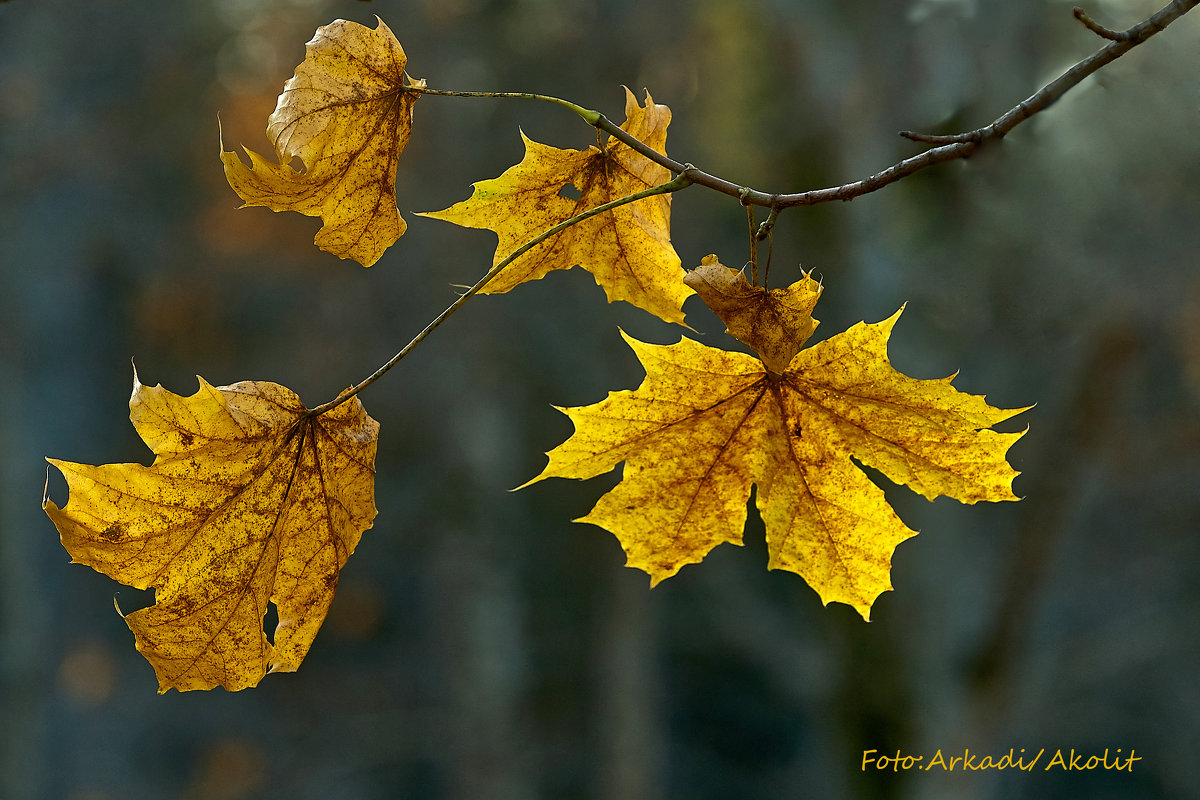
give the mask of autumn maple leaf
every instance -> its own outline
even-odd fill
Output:
[[[269,382],[244,382],[216,388],[201,379],[199,391],[188,398],[141,384],[135,377],[129,415],[137,431],[157,457],[152,466],[117,464],[90,466],[49,459],[67,478],[71,498],[63,509],[47,498],[42,503],[72,558],[137,589],[155,588],[156,605],[123,616],[157,675],[160,691],[206,689],[220,685],[232,691],[256,685],[268,671],[295,671],[303,660],[330,606],[340,570],[375,516],[374,467],[378,427],[355,398],[319,416],[311,416],[292,391]],[[263,629],[269,602],[276,604],[279,621],[270,637]]]
[[[471,197],[442,211],[421,214],[467,227],[489,229],[499,235],[493,266],[547,229],[585,211],[670,180],[670,172],[612,138],[601,149],[594,146],[584,150],[561,149],[537,143],[522,134],[526,150],[523,160],[494,179],[477,182]],[[504,293],[524,282],[543,278],[548,272],[582,265],[605,291],[609,301],[624,300],[670,322],[683,322],[682,302],[693,293],[683,284],[681,262],[670,241],[670,194],[642,199],[586,219],[540,244],[505,268],[481,290],[486,293]],[[666,132],[671,118],[668,107],[655,103],[647,91],[644,108],[626,88],[626,122],[620,127],[637,139],[665,155]],[[568,185],[579,192],[578,200],[561,195]]]
[[[323,219],[314,242],[322,249],[371,267],[407,228],[395,205],[396,162],[410,139],[413,106],[420,94],[405,89],[425,82],[408,83],[404,70],[406,57],[402,47],[381,19],[374,30],[353,22],[338,20],[319,28],[306,47],[306,57],[286,84],[268,121],[267,132],[279,159],[276,165],[245,147],[251,163],[249,168],[221,143],[221,157],[228,182],[248,206],[266,206],[276,211],[291,210]],[[304,165],[303,173],[290,164],[297,156]]]
[[[821,289],[809,276],[783,291],[752,287],[713,259],[706,276],[688,275],[705,300],[724,307],[721,316],[746,341],[779,359],[784,340],[796,353],[784,366],[699,344],[687,338],[668,346],[646,344],[623,334],[647,372],[637,390],[614,392],[595,405],[561,409],[575,424],[574,434],[550,452],[547,468],[529,483],[552,477],[589,479],[625,462],[623,479],[581,520],[614,532],[627,552],[629,565],[647,571],[655,585],[724,542],[741,544],[750,487],[757,484],[756,504],[766,529],[770,568],[797,572],[828,602],[848,603],[867,620],[875,598],[890,587],[890,559],[897,544],[915,534],[895,514],[882,493],[852,459],[931,499],[944,494],[964,502],[1017,500],[1010,488],[1016,473],[1005,460],[1006,451],[1024,433],[999,433],[988,428],[1023,411],[992,408],[979,396],[961,393],[951,386],[952,378],[919,381],[895,370],[887,359],[887,341],[900,312],[878,324],[861,323],[807,349],[799,348],[817,325],[810,315]]]

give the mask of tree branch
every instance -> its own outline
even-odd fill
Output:
[[[744,204],[764,206],[773,209],[813,205],[836,200],[846,201],[877,190],[932,165],[970,157],[983,145],[1000,139],[1021,123],[1047,108],[1084,79],[1162,30],[1199,4],[1200,0],[1175,0],[1160,11],[1124,32],[1111,31],[1098,25],[1077,8],[1074,15],[1090,30],[1112,42],[1073,66],[1056,79],[987,125],[964,133],[949,135],[932,135],[903,131],[899,134],[914,141],[935,145],[924,152],[906,159],[864,179],[839,186],[796,193],[770,193],[741,186],[670,158],[643,144],[602,115],[593,124],[651,160],[675,173],[685,175],[693,182],[737,198]]]

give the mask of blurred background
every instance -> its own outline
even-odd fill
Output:
[[[891,340],[894,364],[920,379],[961,371],[955,385],[1003,407],[1038,405],[1014,422],[1031,430],[1011,451],[1020,503],[968,507],[888,486],[889,498],[918,536],[897,548],[892,583],[866,624],[847,606],[825,607],[797,575],[767,571],[761,524],[752,510],[744,548],[722,547],[652,591],[606,531],[574,523],[618,477],[544,482],[515,494],[572,427],[551,405],[587,405],[643,377],[617,326],[648,342],[673,343],[684,332],[623,304],[607,305],[589,274],[574,269],[468,305],[362,399],[381,426],[375,523],[344,570],[330,616],[299,673],[268,676],[256,690],[156,694],[156,680],[111,601],[128,611],[151,600],[69,560],[40,509],[47,455],[92,464],[150,459],[126,417],[133,357],[143,381],[191,395],[198,373],[217,386],[245,379],[282,382],[314,406],[373,371],[490,265],[495,237],[412,215],[447,207],[522,158],[519,132],[560,147],[587,147],[595,134],[562,108],[527,102],[423,97],[398,177],[398,203],[410,230],[370,271],[315,249],[316,219],[239,206],[218,164],[217,113],[227,142],[269,152],[265,120],[317,26],[341,17],[373,25],[378,13],[406,47],[410,73],[441,89],[527,90],[563,96],[622,120],[624,84],[673,108],[668,152],[717,174],[768,191],[795,191],[855,181],[920,150],[895,131],[953,132],[984,125],[1101,45],[1063,2],[947,0],[206,0],[185,3],[14,1],[0,5],[0,661],[0,797],[72,800],[294,798],[1189,798],[1200,796],[1200,271],[1200,12],[1192,13],[969,162],[941,165],[851,203],[790,210],[778,222],[771,279],[782,286],[812,268],[825,284],[817,339],[908,307]],[[930,756],[1052,751],[1137,753],[1133,772],[878,772],[861,769],[864,750]],[[746,261],[745,215],[735,200],[696,188],[675,196],[673,239],[686,267],[712,252],[735,266]],[[1102,23],[1122,29],[1158,9],[1142,0],[1092,0],[1086,8]],[[733,348],[720,323],[694,297],[685,308],[702,342]],[[66,485],[53,475],[49,494],[63,505]]]

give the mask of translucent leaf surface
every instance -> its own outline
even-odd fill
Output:
[[[156,456],[153,464],[84,465],[49,459],[66,477],[71,497],[63,509],[47,498],[42,503],[72,559],[138,589],[155,588],[155,605],[124,616],[143,654],[155,668],[161,691],[223,687],[232,690],[253,686],[269,671],[295,671],[305,657],[332,601],[340,570],[374,518],[374,461],[379,426],[355,399],[313,418],[293,392],[277,384],[251,381],[216,388],[201,379],[200,390],[189,398],[142,385],[136,378],[129,413],[136,430]],[[278,622],[269,638],[263,621],[270,602],[277,606]]]
[[[396,164],[410,138],[413,106],[420,94],[406,90],[405,53],[389,28],[380,20],[374,30],[353,22],[339,20],[319,28],[307,47],[306,57],[286,83],[266,129],[279,161],[274,164],[248,148],[249,168],[233,153],[220,148],[227,181],[248,206],[265,206],[276,211],[290,210],[323,219],[314,242],[322,249],[370,267],[407,229],[397,210],[395,196]],[[305,169],[297,170],[291,163],[298,157]]]
[[[887,342],[899,313],[881,323],[861,324],[799,352],[779,374],[752,356],[708,347],[685,338],[673,346],[649,345],[625,336],[647,373],[637,390],[614,392],[596,405],[562,409],[574,423],[575,433],[550,453],[547,468],[530,483],[549,477],[588,479],[625,463],[623,479],[582,519],[615,533],[627,553],[629,565],[646,571],[655,583],[675,574],[683,565],[700,561],[720,542],[741,544],[751,486],[757,485],[756,505],[765,523],[771,569],[785,569],[803,576],[825,602],[846,602],[867,619],[876,596],[890,589],[891,556],[898,543],[916,534],[902,522],[855,460],[931,499],[944,494],[964,502],[1016,500],[1010,488],[1016,473],[1006,461],[1006,451],[1023,433],[999,433],[988,428],[1023,411],[993,408],[980,396],[960,393],[949,379],[919,381],[895,370],[887,359]],[[774,341],[788,338],[782,328],[771,332],[767,314],[753,334]],[[810,296],[807,278],[783,292],[782,298]],[[793,324],[794,336],[806,338],[815,324]]]

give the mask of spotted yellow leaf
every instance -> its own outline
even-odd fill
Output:
[[[323,219],[314,242],[323,250],[371,267],[407,228],[396,207],[395,186],[397,159],[410,141],[413,107],[419,95],[405,86],[424,86],[423,82],[410,83],[405,75],[406,55],[390,29],[380,19],[375,29],[341,19],[319,28],[307,46],[306,57],[286,84],[268,121],[267,133],[279,161],[275,164],[248,148],[249,168],[221,143],[221,156],[227,180],[247,206],[265,206],[275,211],[291,210]],[[302,172],[291,165],[296,157],[304,164]]]
[[[902,522],[855,460],[931,499],[943,495],[965,502],[1017,500],[1010,488],[1016,473],[1005,460],[1008,449],[1022,434],[991,431],[990,427],[1023,411],[993,408],[980,396],[960,393],[950,379],[918,380],[896,371],[887,360],[887,343],[900,311],[883,322],[859,325],[799,352],[778,372],[754,356],[707,347],[685,337],[675,345],[652,345],[624,336],[647,372],[638,389],[614,392],[595,405],[561,409],[574,422],[575,433],[548,454],[550,463],[531,483],[550,477],[586,479],[607,472],[624,461],[623,479],[581,520],[614,532],[627,554],[629,566],[645,570],[656,584],[690,563],[700,562],[719,543],[741,544],[750,488],[757,484],[756,505],[765,525],[770,567],[801,574],[825,603],[846,602],[868,620],[874,599],[890,588],[891,555],[898,544],[916,533]],[[781,339],[777,318],[767,313],[746,327],[751,342]],[[807,277],[781,294],[782,299],[807,298],[810,312],[820,288]],[[807,337],[816,323],[810,317],[795,336]]]
[[[422,215],[464,226],[492,230],[499,236],[493,266],[542,232],[586,210],[668,181],[671,173],[617,140],[584,150],[560,149],[538,143],[521,134],[526,148],[524,159],[497,178],[476,183],[471,197],[444,210]],[[684,272],[670,239],[670,194],[649,197],[602,213],[574,225],[543,242],[502,270],[482,291],[488,293],[504,293],[525,282],[539,279],[552,271],[582,266],[605,291],[609,301],[624,300],[670,322],[683,321],[682,302],[693,293],[681,280]],[[626,122],[620,127],[643,143],[665,154],[666,133],[672,115],[647,93],[643,107],[626,88]]]
[[[129,413],[136,430],[157,457],[150,467],[135,463],[92,466],[48,459],[66,477],[71,497],[62,509],[47,497],[42,503],[72,558],[132,587],[155,589],[155,605],[124,615],[139,648],[157,673],[160,691],[223,688],[236,690],[256,685],[268,671],[296,671],[307,653],[331,603],[340,570],[375,517],[374,466],[378,427],[355,398],[319,416],[310,416],[294,392],[271,382],[246,382],[216,388],[201,379],[199,390],[189,398],[142,384],[135,378]],[[279,621],[269,636],[263,626],[269,603],[275,604]]]

